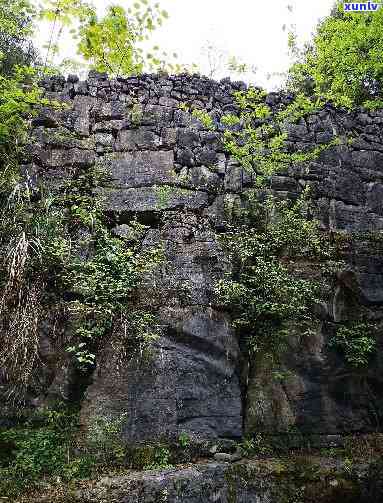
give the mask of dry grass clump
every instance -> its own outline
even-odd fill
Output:
[[[6,281],[0,299],[0,318],[1,322],[0,343],[0,367],[7,381],[13,383],[9,393],[15,402],[22,401],[24,395],[31,380],[34,368],[38,359],[39,339],[38,327],[42,312],[41,298],[44,287],[43,281],[39,279],[37,275],[34,281],[30,282],[27,277],[27,270],[31,254],[39,253],[40,245],[37,239],[29,240],[23,231],[17,238],[10,242],[8,249],[3,258],[3,270],[6,274]]]

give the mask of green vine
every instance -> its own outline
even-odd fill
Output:
[[[271,109],[265,102],[266,92],[256,88],[250,88],[246,91],[240,91],[233,93],[239,110],[239,115],[230,114],[224,115],[221,119],[221,124],[227,127],[224,133],[224,146],[227,152],[234,156],[248,172],[257,174],[257,185],[264,185],[268,178],[274,174],[286,171],[289,167],[317,159],[322,152],[340,141],[336,138],[328,143],[301,151],[291,152],[287,144],[288,136],[286,129],[287,123],[296,123],[304,117],[319,110],[321,104],[320,100],[313,101],[301,94],[297,95],[289,105],[282,105],[277,109]]]
[[[318,261],[328,259],[328,249],[324,236],[320,234],[317,223],[306,219],[304,212],[307,200],[303,197],[291,206],[287,201],[279,202],[270,197],[264,204],[257,201],[255,192],[247,196],[247,210],[241,215],[242,225],[236,224],[221,238],[233,264],[233,271],[228,277],[218,283],[217,290],[220,300],[232,310],[234,326],[247,337],[249,350],[254,354],[269,355],[272,359],[282,351],[289,332],[289,323],[298,322],[309,331],[314,319],[311,308],[323,294],[324,284],[317,279],[309,279],[306,272],[318,270]],[[294,264],[306,261],[306,271],[301,271]]]
[[[45,193],[41,191],[32,197],[28,188],[20,188],[14,197],[7,200],[2,209],[2,259],[3,263],[0,311],[4,329],[1,338],[0,363],[7,371],[14,385],[15,391],[21,398],[33,379],[33,374],[38,357],[39,337],[39,323],[45,310],[58,310],[71,316],[71,333],[67,348],[79,369],[86,371],[94,367],[96,355],[104,336],[112,332],[115,321],[128,325],[138,346],[149,344],[158,330],[155,323],[152,331],[149,326],[150,314],[132,307],[135,289],[146,272],[162,259],[162,249],[141,250],[139,236],[145,232],[144,226],[133,222],[136,239],[125,239],[114,236],[109,222],[102,210],[101,200],[94,195],[94,189],[107,175],[95,167],[80,172],[57,192]],[[138,312],[146,319],[143,325],[139,323]]]
[[[117,318],[130,325],[131,332],[136,334],[136,338],[142,337],[141,343],[149,342],[153,339],[147,324],[154,319],[148,314],[132,309],[133,294],[143,275],[162,259],[162,249],[151,249],[141,252],[139,238],[144,232],[146,227],[136,222],[131,223],[136,239],[129,242],[113,235],[101,209],[101,201],[93,195],[93,189],[108,175],[92,168],[82,179],[70,183],[63,203],[70,204],[70,223],[88,232],[87,248],[91,250],[90,257],[85,261],[75,252],[60,277],[64,288],[75,293],[78,298],[67,304],[75,320],[75,339],[78,343],[68,347],[67,351],[74,355],[81,369],[86,369],[95,364],[96,349],[103,336],[111,331],[114,322]],[[142,325],[138,313],[146,320]]]
[[[330,341],[330,347],[334,347],[341,351],[347,364],[356,369],[367,367],[376,351],[376,339],[374,335],[377,328],[375,324],[359,322],[338,327],[335,334]]]
[[[203,110],[196,108],[194,110],[193,108],[192,116],[198,120],[203,124],[206,129],[212,130],[216,127],[214,127],[214,122],[209,113]]]

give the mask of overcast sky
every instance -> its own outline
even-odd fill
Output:
[[[170,17],[161,30],[154,37],[167,49],[178,53],[180,62],[196,63],[207,73],[206,57],[200,50],[210,40],[222,51],[235,56],[241,60],[257,67],[258,71],[253,77],[249,74],[248,78],[254,78],[258,84],[269,87],[278,83],[278,79],[267,80],[267,74],[285,71],[288,66],[287,41],[287,32],[282,30],[282,25],[295,23],[300,41],[309,39],[312,32],[319,19],[329,14],[335,0],[252,0],[162,0],[161,4],[169,13]],[[287,8],[289,3],[294,8],[291,14]]]
[[[285,71],[289,63],[287,51],[287,31],[282,30],[283,25],[295,24],[300,42],[308,40],[319,19],[329,14],[335,0],[251,0],[157,0],[169,14],[169,18],[159,30],[154,33],[152,43],[159,45],[170,53],[176,52],[180,63],[189,64],[196,63],[203,73],[207,74],[209,70],[206,53],[203,49],[210,41],[216,48],[216,53],[235,56],[240,60],[256,67],[258,72],[246,76],[245,80],[250,80],[269,89],[278,87],[282,79],[275,76],[268,80],[267,75]],[[62,42],[64,55],[73,55],[73,51],[66,39]],[[101,13],[110,2],[102,0],[93,0]],[[228,74],[228,71],[223,68],[214,76],[220,78]],[[127,7],[131,2],[126,0],[115,1]],[[288,4],[293,7],[292,13],[287,9]],[[232,78],[239,78],[236,74]],[[44,37],[44,29],[41,36]]]

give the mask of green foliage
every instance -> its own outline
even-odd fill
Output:
[[[246,111],[250,109],[255,111],[263,101],[267,94],[265,90],[258,88],[253,87],[249,87],[248,91],[238,91],[234,93],[236,100],[238,105],[241,110]]]
[[[64,266],[70,255],[70,243],[62,214],[57,207],[52,206],[52,200],[46,199],[32,202],[29,188],[21,183],[16,185],[8,198],[6,190],[0,205],[0,261],[1,265],[0,284],[1,289],[0,300],[0,313],[2,324],[0,351],[0,366],[6,370],[9,378],[14,385],[15,399],[22,399],[28,385],[31,381],[35,364],[38,358],[39,338],[39,322],[43,314],[45,292],[59,288],[58,275]]]
[[[298,93],[294,98],[291,104],[287,105],[284,109],[277,113],[277,117],[279,121],[284,121],[286,120],[296,124],[301,118],[318,111],[322,105],[322,102],[318,99],[313,99],[306,96],[302,93]]]
[[[49,101],[41,98],[41,91],[35,81],[36,73],[32,68],[26,67],[15,67],[13,76],[0,76],[0,166],[1,170],[0,181],[0,193],[5,191],[8,192],[14,188],[18,178],[18,162],[22,154],[27,138],[27,134],[29,125],[29,121],[34,114],[36,105],[41,105],[48,104]]]
[[[97,344],[111,327],[116,317],[130,318],[129,323],[140,342],[152,340],[153,335],[145,324],[149,323],[150,314],[138,310],[128,316],[126,312],[131,293],[141,276],[159,257],[158,251],[152,250],[138,259],[139,252],[135,245],[112,236],[107,220],[103,216],[100,203],[93,195],[93,189],[106,175],[95,167],[85,173],[80,170],[75,177],[76,181],[58,193],[47,194],[42,190],[32,192],[26,177],[20,175],[19,162],[25,153],[31,119],[40,105],[62,106],[41,97],[41,90],[36,83],[38,75],[33,68],[12,66],[13,75],[0,75],[0,135],[1,175],[0,179],[1,255],[2,269],[0,279],[1,288],[0,309],[3,325],[0,349],[0,365],[5,368],[13,382],[21,384],[17,394],[22,397],[31,379],[38,354],[38,325],[44,311],[53,298],[75,317],[72,337],[68,351],[74,355],[80,368],[85,369],[94,366]],[[80,0],[73,2],[65,0],[58,3],[46,1],[40,12],[41,17],[50,21],[55,25],[68,26],[77,19],[84,24],[93,11],[91,5]],[[31,19],[33,13],[26,1],[9,2],[0,17],[0,32],[12,38],[19,34],[21,40],[31,34]],[[75,302],[62,299],[68,290],[73,290],[73,285],[77,286]],[[81,247],[86,248],[91,255],[88,260],[81,260]],[[77,236],[82,233],[88,236],[86,242],[81,244]],[[138,322],[136,313],[140,313],[145,322]],[[50,50],[54,53],[56,48],[49,46],[46,60]]]
[[[156,331],[152,332],[148,325],[154,321],[150,314],[142,311],[129,312],[129,305],[135,288],[139,283],[142,275],[162,259],[161,249],[151,249],[146,252],[141,252],[138,245],[139,237],[145,229],[143,225],[131,223],[135,236],[129,241],[113,236],[102,213],[97,198],[88,195],[99,181],[100,172],[89,170],[84,178],[79,177],[69,185],[63,202],[70,205],[71,223],[76,222],[80,228],[86,228],[89,235],[87,246],[92,249],[92,255],[84,261],[75,250],[59,277],[64,290],[74,290],[78,299],[68,304],[69,309],[76,321],[74,334],[76,343],[68,347],[67,351],[75,356],[80,369],[85,370],[94,365],[96,356],[96,349],[105,334],[110,331],[116,318],[124,319],[130,326],[131,331],[139,345],[148,344],[154,340]]]
[[[12,498],[27,489],[31,490],[43,478],[58,477],[62,480],[66,481],[76,478],[88,477],[92,468],[93,460],[88,456],[75,456],[74,451],[75,446],[74,433],[77,422],[77,416],[68,410],[47,410],[39,417],[35,417],[23,426],[0,431],[0,445],[9,445],[9,457],[0,460],[0,492],[4,498]]]
[[[268,356],[273,361],[285,348],[286,339],[293,324],[297,323],[306,328],[306,334],[310,334],[313,322],[312,307],[321,297],[324,284],[317,279],[311,279],[307,272],[315,268],[315,262],[319,260],[329,262],[333,251],[319,231],[317,222],[309,220],[307,192],[295,203],[274,201],[271,197],[261,202],[263,196],[258,190],[246,192],[244,209],[233,213],[236,226],[222,237],[234,267],[232,275],[219,283],[217,289],[220,300],[232,309],[234,325],[247,338],[250,351],[263,357]],[[287,143],[287,128],[289,123],[298,123],[303,117],[316,111],[321,104],[319,100],[309,98],[300,93],[287,105],[281,104],[273,110],[264,103],[266,92],[256,87],[234,93],[240,116],[224,115],[220,123],[227,128],[224,133],[224,146],[227,152],[234,156],[246,170],[255,175],[255,186],[264,186],[271,176],[284,171],[296,164],[303,164],[318,157],[322,151],[328,148],[338,140],[303,151],[292,152]],[[304,269],[294,266],[298,261],[309,262]],[[283,374],[274,370],[273,375],[280,379]]]
[[[128,459],[132,468],[143,470],[150,470],[171,468],[174,466],[170,463],[171,453],[168,443],[158,442],[160,443],[146,444],[141,444],[128,449]]]
[[[126,413],[114,418],[96,417],[89,426],[87,435],[86,450],[88,454],[100,464],[108,466],[112,464],[122,464],[126,455],[126,448],[121,439],[122,430],[127,419],[127,415]]]
[[[192,113],[192,116],[197,119],[203,124],[206,129],[213,130],[214,128],[214,122],[213,120],[207,112],[203,110],[195,108]]]
[[[88,22],[89,18],[95,15],[95,8],[92,4],[82,0],[44,0],[43,4],[40,5],[38,13],[39,19],[48,23],[48,29],[49,37],[44,47],[46,49],[44,65],[44,73],[50,70],[55,73],[60,73],[60,68],[56,68],[54,64],[54,59],[60,52],[60,40],[65,29],[69,29],[69,35],[78,37],[78,27]]]
[[[375,12],[358,13],[344,12],[343,2],[337,1],[332,14],[321,22],[318,27],[312,43],[305,46],[302,51],[295,50],[296,60],[289,73],[288,85],[294,90],[322,101],[331,101],[337,106],[352,108],[356,106],[363,106],[369,108],[377,108],[383,106],[383,62],[381,56],[381,49],[383,41],[383,9],[379,9]]]
[[[132,340],[141,351],[155,339],[159,330],[151,314],[139,309],[132,311],[130,305],[133,293],[143,274],[162,258],[161,249],[152,249],[142,253],[139,248],[139,237],[144,230],[144,226],[132,223],[132,229],[137,237],[132,236],[126,240],[114,236],[101,209],[100,202],[92,193],[94,188],[106,174],[95,168],[80,174],[56,195],[42,193],[32,201],[28,190],[21,187],[11,199],[6,200],[1,212],[3,275],[1,279],[2,293],[0,300],[0,312],[4,326],[1,336],[0,363],[12,378],[12,382],[22,388],[17,393],[21,399],[30,383],[38,356],[38,326],[44,311],[54,303],[71,316],[72,329],[67,348],[79,369],[86,371],[95,366],[97,350],[105,335],[111,331],[116,320],[128,326]],[[73,300],[67,300],[68,291]],[[87,238],[80,240],[81,235]]]
[[[68,281],[68,286],[76,282],[76,290],[81,296],[85,303],[93,302],[105,306],[116,304],[121,305],[128,300],[133,286],[137,283],[141,271],[138,265],[137,257],[132,249],[128,248],[122,240],[112,237],[103,228],[94,238],[95,252],[90,260],[84,261],[79,258],[73,258],[71,266],[65,279]]]
[[[227,114],[221,117],[221,124],[223,124],[225,126],[235,126],[239,124],[240,124],[240,119],[237,115],[231,114]]]
[[[221,120],[222,125],[229,127],[224,131],[224,144],[226,151],[235,157],[247,171],[258,175],[258,184],[262,185],[273,174],[285,171],[294,164],[307,162],[316,159],[322,151],[329,148],[335,141],[328,144],[317,146],[305,151],[292,152],[288,149],[286,141],[288,137],[285,126],[289,123],[297,122],[308,114],[318,109],[319,104],[299,93],[290,105],[285,105],[277,111],[273,111],[264,103],[265,91],[255,88],[250,88],[246,91],[239,91],[234,93],[240,111],[239,118],[232,115],[224,115]]]
[[[64,26],[71,26],[74,21],[78,19],[81,21],[85,21],[89,15],[94,14],[94,8],[91,3],[86,2],[82,0],[61,0],[58,2],[54,0],[45,0],[41,6],[39,12],[40,18]]]
[[[262,434],[259,433],[250,438],[245,438],[239,445],[239,447],[245,457],[250,458],[261,456],[270,456],[273,452],[273,448],[267,440]]]
[[[208,112],[202,109],[198,108],[193,108],[192,105],[184,102],[179,103],[179,109],[185,112],[191,112],[191,115],[196,119],[201,122],[204,127],[209,130],[214,130],[215,126],[214,122],[212,118]]]
[[[166,53],[160,55],[158,46],[153,47],[152,51],[145,54],[139,44],[149,39],[149,35],[158,27],[159,27],[168,16],[167,12],[161,9],[157,3],[152,6],[148,5],[147,1],[141,0],[134,3],[127,11],[121,6],[109,6],[103,18],[99,19],[94,11],[81,25],[79,31],[79,42],[78,46],[79,52],[85,59],[91,63],[91,67],[98,71],[108,72],[111,76],[141,74],[146,63],[154,70],[165,67],[162,58]]]
[[[130,339],[135,342],[141,352],[150,347],[151,344],[159,338],[161,330],[155,315],[149,311],[137,310],[130,311],[126,316],[126,322],[129,327],[131,332]],[[149,266],[152,267],[153,263]],[[162,256],[161,258],[158,260],[162,260]]]
[[[155,188],[155,192],[158,203],[158,207],[161,211],[161,209],[165,209],[169,203],[171,195],[174,194],[175,190],[173,187],[162,185],[164,186],[158,186]]]
[[[178,438],[178,441],[181,448],[186,449],[190,444],[190,439],[189,435],[185,432],[181,432],[181,433]]]
[[[173,468],[173,466],[170,462],[170,458],[171,454],[169,449],[167,447],[158,445],[154,451],[154,459],[150,464],[146,466],[146,469],[151,470],[166,469]]]
[[[112,77],[126,75],[139,74],[144,71],[163,72],[175,72],[185,71],[184,67],[176,63],[177,53],[170,55],[155,45],[149,50],[144,49],[154,30],[161,26],[168,17],[168,13],[160,7],[159,3],[150,4],[148,0],[141,0],[129,3],[127,8],[119,4],[110,5],[102,16],[98,15],[97,10],[93,3],[82,0],[45,0],[39,10],[39,18],[48,24],[49,37],[45,46],[46,51],[45,60],[45,71],[61,72],[70,70],[79,72],[85,68],[107,73]],[[60,46],[61,38],[65,35],[67,39],[71,36],[77,47],[77,53],[81,56],[81,60],[76,60],[72,57],[63,59],[58,66],[54,63],[60,56]]]
[[[16,66],[27,66],[33,63],[36,57],[36,53],[30,40],[33,30],[33,24],[34,10],[32,4],[27,0],[0,0],[0,75],[11,77]]]
[[[304,197],[291,206],[286,202],[277,202],[270,198],[265,205],[250,199],[247,212],[242,216],[242,226],[237,226],[223,236],[223,242],[234,265],[234,270],[230,277],[219,282],[217,289],[221,301],[232,309],[234,324],[242,334],[246,334],[250,350],[255,353],[268,354],[272,357],[283,349],[285,338],[288,334],[287,323],[296,322],[309,326],[312,322],[312,307],[320,295],[321,285],[316,281],[303,277],[291,267],[293,261],[306,260],[313,260],[326,257],[327,252],[315,221],[307,221],[304,212],[306,202]]]
[[[188,104],[184,102],[180,102],[179,105],[179,109],[183,111],[188,112],[190,108]]]
[[[369,323],[364,323],[360,322],[348,326],[346,325],[341,326],[337,329],[336,333],[330,341],[330,345],[341,350],[347,363],[352,367],[359,369],[367,366],[369,363],[376,350],[376,340],[374,336],[375,326]]]

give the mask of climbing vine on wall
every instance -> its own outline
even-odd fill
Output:
[[[224,144],[226,151],[235,157],[247,171],[256,175],[256,185],[264,185],[273,174],[285,171],[291,166],[317,159],[321,152],[339,142],[336,138],[329,143],[298,151],[290,151],[288,144],[288,137],[286,126],[290,123],[297,123],[307,115],[318,110],[321,104],[319,100],[313,100],[300,94],[273,108],[269,107],[265,102],[266,92],[260,89],[250,87],[247,91],[235,91],[234,95],[239,111],[239,115],[231,114],[224,115],[221,119],[221,123],[227,128],[224,132]]]
[[[134,291],[141,278],[162,256],[160,248],[142,252],[140,248],[140,237],[145,231],[144,226],[133,222],[135,239],[126,240],[113,235],[110,223],[103,213],[100,199],[93,194],[93,189],[105,175],[93,167],[80,171],[59,191],[32,190],[28,185],[17,188],[17,195],[6,199],[2,208],[2,265],[2,291],[0,311],[3,327],[1,338],[0,363],[14,384],[14,390],[22,397],[31,382],[39,350],[39,325],[47,309],[57,309],[69,315],[72,322],[71,336],[67,348],[80,370],[88,370],[94,366],[97,350],[105,335],[110,332],[116,320],[132,325],[131,331],[139,345],[154,339],[156,329],[151,316],[139,316],[131,307]],[[147,321],[143,324],[139,322],[141,318]]]
[[[322,152],[339,143],[340,139],[335,136],[329,143],[301,150],[291,149],[288,140],[288,124],[299,123],[323,106],[323,100],[300,93],[283,101],[272,108],[265,103],[266,93],[259,89],[251,88],[234,94],[239,113],[223,115],[220,122],[226,129],[223,136],[224,147],[255,180],[255,187],[242,195],[242,208],[234,217],[231,228],[223,235],[222,239],[233,264],[233,273],[218,284],[217,291],[224,304],[232,310],[234,325],[247,338],[250,351],[275,358],[283,351],[292,324],[299,322],[308,335],[315,320],[314,305],[327,300],[337,271],[344,266],[339,241],[343,237],[335,233],[332,237],[320,230],[319,225],[312,217],[309,191],[303,191],[298,199],[282,202],[272,195],[269,182],[274,174],[282,174],[292,167],[305,164],[318,158]],[[347,364],[355,368],[367,366],[376,348],[374,324],[361,322],[352,326],[340,325],[329,345],[342,352]]]
[[[298,321],[309,329],[313,320],[312,307],[324,292],[324,285],[312,274],[318,266],[318,260],[326,258],[327,254],[324,236],[319,233],[317,222],[306,219],[304,212],[307,200],[303,197],[290,206],[287,201],[279,202],[270,197],[263,203],[258,201],[256,192],[251,192],[245,196],[247,209],[241,216],[241,222],[237,222],[222,238],[223,243],[230,256],[233,266],[233,270],[229,277],[219,282],[217,290],[222,301],[232,310],[234,326],[247,338],[250,352],[274,357],[282,352],[288,331],[287,322]],[[302,261],[302,267],[295,266]]]
[[[349,323],[339,326],[330,341],[330,345],[341,351],[347,364],[356,369],[360,369],[367,366],[370,362],[372,357],[376,351],[376,336],[377,326],[373,324],[360,321],[355,323]]]
[[[288,145],[287,124],[301,121],[307,114],[315,112],[319,104],[301,95],[287,100],[274,107],[268,106],[265,101],[266,94],[263,90],[251,88],[233,93],[239,114],[226,114],[220,120],[224,128],[223,139],[225,150],[238,161],[245,170],[252,175],[255,181],[253,189],[246,191],[242,198],[243,209],[235,217],[231,228],[223,235],[222,240],[233,264],[233,273],[218,284],[217,291],[220,298],[232,311],[234,324],[247,339],[250,351],[275,358],[283,350],[288,332],[288,323],[297,321],[306,326],[308,332],[313,321],[313,306],[324,293],[324,286],[313,271],[318,268],[318,261],[328,259],[329,248],[325,245],[325,237],[319,230],[318,223],[310,218],[309,192],[305,191],[297,201],[278,201],[267,188],[272,175],[282,173],[292,166],[316,159],[322,151],[329,148],[334,142],[301,151],[291,151]],[[306,263],[304,267],[295,267],[298,262]]]

